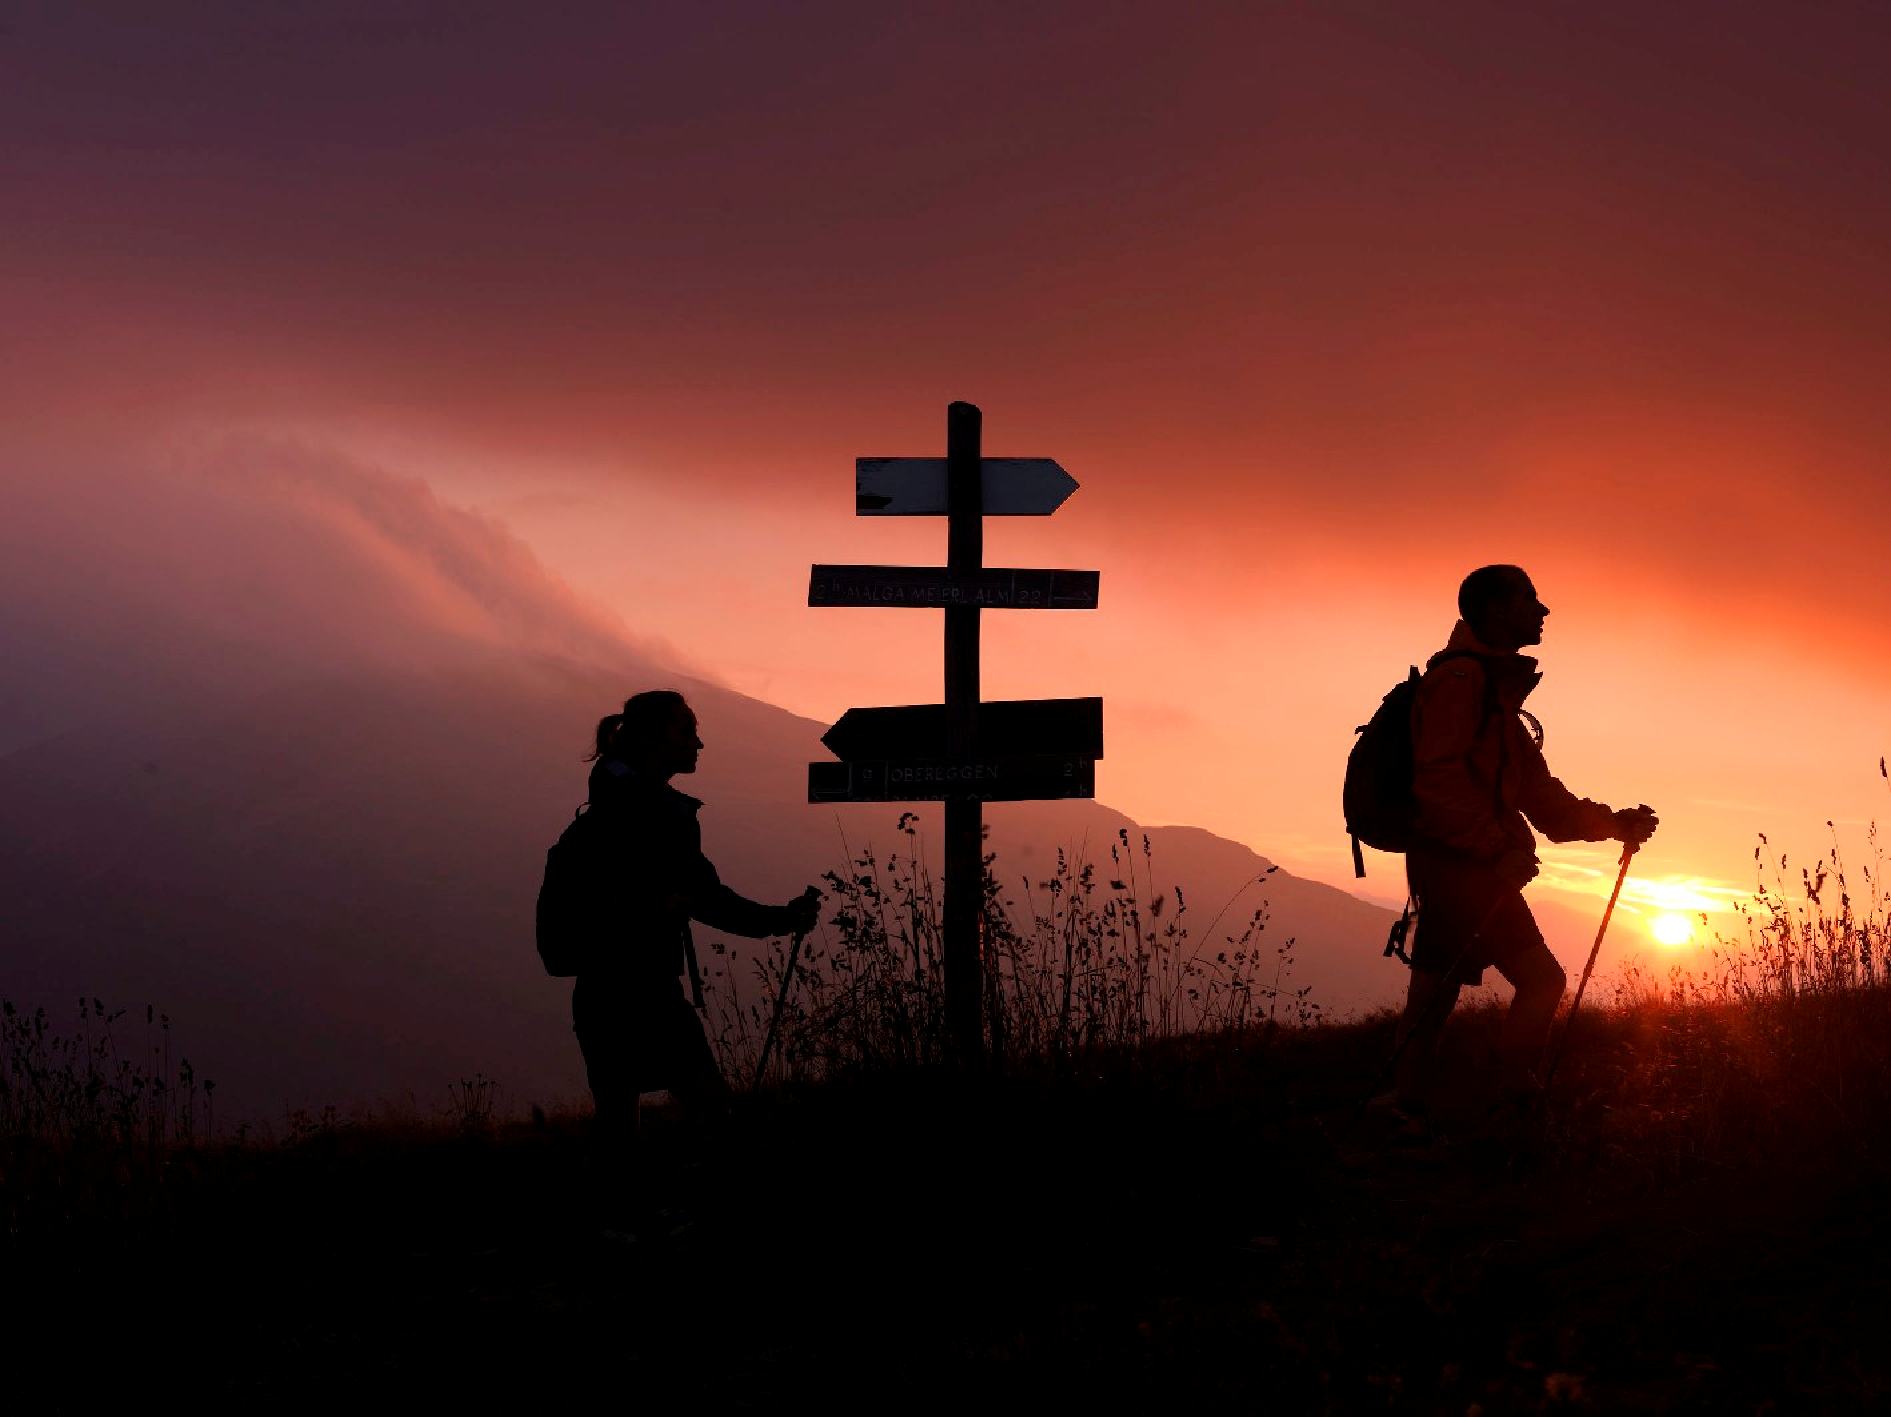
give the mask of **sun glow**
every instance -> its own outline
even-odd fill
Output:
[[[1694,926],[1684,914],[1667,912],[1654,916],[1649,922],[1649,930],[1654,939],[1662,945],[1676,947],[1686,944],[1692,939]]]
[[[1702,882],[1671,878],[1664,880],[1630,878],[1625,897],[1657,910],[1668,913],[1699,912],[1721,908],[1721,902],[1701,889]]]

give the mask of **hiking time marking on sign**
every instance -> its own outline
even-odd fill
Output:
[[[825,565],[812,566],[807,603],[812,607],[904,607],[941,608],[950,605],[1000,608],[1093,609],[1097,607],[1100,576],[1097,571],[987,568],[957,574],[945,567],[916,567]]]
[[[979,754],[1006,757],[1053,755],[1097,759],[1103,756],[1102,698],[1101,697],[981,702],[977,711],[976,740]],[[949,738],[944,704],[848,709],[821,740],[837,757],[851,761],[912,756],[947,756]]]
[[[1094,797],[1094,759],[1038,753],[1024,756],[910,757],[809,764],[809,802],[878,802],[938,800],[1013,801]]]
[[[948,515],[948,460],[944,458],[857,458],[856,463],[856,515]],[[1050,515],[1079,487],[1073,477],[1051,458],[980,458],[978,485],[981,515]]]

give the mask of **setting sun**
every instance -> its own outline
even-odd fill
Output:
[[[1664,913],[1652,918],[1649,923],[1650,933],[1657,942],[1667,946],[1680,946],[1690,941],[1693,933],[1693,926],[1686,916],[1675,913]]]

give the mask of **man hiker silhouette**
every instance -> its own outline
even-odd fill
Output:
[[[699,1021],[701,982],[688,922],[695,920],[725,932],[754,937],[807,932],[817,918],[819,893],[812,890],[785,906],[760,905],[725,886],[702,850],[698,811],[703,803],[671,787],[671,777],[694,772],[703,746],[695,715],[680,692],[659,690],[636,694],[598,724],[589,782],[589,806],[603,832],[602,869],[610,876],[611,944],[580,966],[573,992],[574,1023],[592,1092],[608,1237],[630,1239],[654,1218],[639,1148],[639,1094],[666,1089],[688,1114],[699,1118],[727,1113],[729,1094]],[[686,973],[691,997],[678,987]]]
[[[1439,1036],[1464,984],[1479,985],[1485,967],[1495,967],[1516,990],[1499,1038],[1499,1106],[1526,1108],[1535,1102],[1548,1032],[1568,979],[1547,945],[1521,892],[1539,869],[1531,824],[1553,841],[1618,839],[1638,846],[1653,834],[1659,820],[1648,806],[1616,810],[1573,794],[1549,771],[1541,750],[1541,729],[1521,708],[1540,679],[1535,660],[1517,651],[1540,642],[1547,610],[1526,572],[1513,565],[1491,565],[1474,571],[1462,581],[1458,601],[1461,616],[1444,649],[1430,659],[1412,705],[1413,786],[1418,808],[1415,839],[1407,853],[1408,881],[1418,910],[1411,978],[1400,1026],[1396,1092],[1387,1098],[1395,1113],[1394,1141],[1417,1144],[1429,1138],[1428,1110]]]

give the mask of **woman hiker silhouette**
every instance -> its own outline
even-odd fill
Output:
[[[687,1114],[700,1119],[726,1115],[730,1091],[715,1062],[700,1021],[701,983],[689,925],[692,919],[724,932],[756,938],[807,932],[817,919],[820,894],[813,888],[785,906],[760,905],[725,886],[702,850],[698,800],[671,787],[671,777],[695,772],[702,744],[695,715],[680,692],[656,689],[638,694],[598,724],[589,782],[589,812],[599,814],[605,864],[614,879],[606,897],[622,915],[610,926],[617,943],[580,967],[573,993],[574,1022],[593,1098],[607,1237],[631,1241],[655,1219],[639,1144],[639,1094],[665,1089]],[[678,986],[687,973],[689,998]]]

